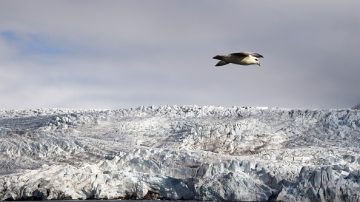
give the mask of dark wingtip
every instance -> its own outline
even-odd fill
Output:
[[[252,53],[251,55],[258,58],[264,58],[261,54],[257,53]]]
[[[215,59],[221,60],[223,58],[219,55],[217,55],[212,58]]]
[[[229,63],[224,61],[220,61],[214,66],[223,66],[228,64]]]

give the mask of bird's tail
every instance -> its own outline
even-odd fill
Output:
[[[224,61],[225,58],[226,57],[221,55],[217,55],[212,58],[214,59],[221,60],[214,66],[222,66],[227,64],[229,63]]]
[[[214,66],[222,66],[230,63],[224,61],[220,61]]]

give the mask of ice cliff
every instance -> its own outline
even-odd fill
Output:
[[[21,110],[0,110],[0,200],[73,199],[148,199],[242,201],[360,201],[360,110],[352,109],[326,110],[297,110],[270,108],[173,106],[131,108],[130,109],[110,110],[73,110],[51,109]]]

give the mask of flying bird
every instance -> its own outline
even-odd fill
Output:
[[[217,55],[212,58],[214,59],[221,60],[214,66],[222,66],[230,63],[242,65],[252,65],[256,64],[260,66],[260,62],[259,58],[263,58],[263,56],[257,53],[241,52],[237,53],[233,53],[226,55]]]

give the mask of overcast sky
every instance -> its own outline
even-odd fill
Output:
[[[0,109],[25,108],[112,108],[135,107],[142,105],[183,105],[262,106],[296,108],[348,108],[360,102],[360,0],[333,1],[323,0],[314,1],[310,0],[296,1],[281,0],[265,1],[219,0],[122,0],[115,1],[85,0],[69,1],[47,0],[0,0]],[[212,59],[214,55],[243,51],[252,51],[262,54],[261,67],[251,66],[226,65],[222,68],[214,67],[217,61]]]

